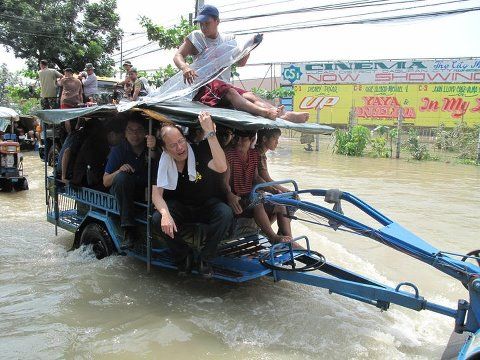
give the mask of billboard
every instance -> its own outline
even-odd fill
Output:
[[[480,58],[460,58],[456,59],[441,59],[419,60],[415,59],[403,60],[344,61],[316,62],[282,64],[281,85],[310,84],[378,84],[401,83],[480,83]]]
[[[295,93],[291,103],[294,111],[309,111],[310,121],[315,122],[320,116],[320,122],[326,124],[348,124],[350,116],[354,116],[358,124],[374,126],[379,125],[391,125],[395,123],[402,108],[404,122],[423,127],[435,127],[441,124],[451,127],[463,120],[469,125],[480,123],[480,58],[459,58],[461,59],[399,60],[350,61],[315,62],[282,64],[281,84],[294,87]]]
[[[347,124],[352,111],[358,124],[370,126],[383,125],[392,125],[396,123],[400,109],[403,111],[404,123],[425,127],[435,127],[443,124],[448,127],[453,127],[460,121],[465,121],[469,126],[480,122],[480,85],[474,84],[424,84],[402,84],[380,85],[369,84],[301,85],[294,85],[295,94],[293,100],[293,111],[308,111],[310,115],[310,121],[315,123],[318,115],[322,124]]]

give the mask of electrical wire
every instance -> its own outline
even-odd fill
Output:
[[[117,57],[122,55],[123,56],[127,56],[136,52],[142,50],[146,47],[150,46],[156,42],[153,41],[149,41],[149,42],[124,51],[123,52],[119,52],[112,55],[111,56]]]
[[[150,51],[140,54],[134,56],[130,56],[125,60],[130,60],[144,55],[159,51],[164,50],[160,48],[157,49],[154,49]]]
[[[237,8],[224,11],[221,11],[221,14],[232,12],[236,11],[249,9],[263,7],[271,5],[275,5],[281,3],[290,2],[294,0],[282,0],[280,1],[276,1],[262,4],[258,5],[254,5],[245,7]]]
[[[355,1],[340,3],[326,4],[326,5],[310,7],[293,9],[259,14],[254,14],[246,16],[241,16],[223,19],[222,18],[222,22],[226,22],[244,20],[259,18],[264,17],[269,17],[282,15],[286,15],[297,14],[307,12],[311,13],[312,12],[332,10],[341,10],[358,8],[374,6],[389,5],[389,0],[357,0]],[[421,1],[426,1],[424,0],[418,0]]]
[[[377,14],[393,12],[411,10],[428,7],[431,7],[456,3],[463,2],[472,1],[470,0],[454,0],[450,1],[432,4],[419,5],[415,6],[398,8],[394,9],[385,10],[363,13],[340,16],[311,20],[285,24],[274,25],[270,27],[260,27],[247,29],[250,31],[261,31],[265,29],[281,29],[284,27],[290,27],[293,25],[300,25],[313,23],[325,21],[329,20],[333,20],[349,18],[360,16]],[[389,3],[392,5],[402,3],[417,3],[417,0],[408,0],[406,1],[400,1]]]
[[[372,24],[379,23],[383,23],[416,19],[433,18],[461,14],[470,12],[479,11],[480,7],[475,7],[469,8],[434,12],[417,14],[403,15],[392,17],[376,18],[355,20],[344,22],[338,22],[323,24],[317,24],[305,26],[287,26],[280,28],[275,28],[271,27],[267,28],[258,28],[253,31],[249,30],[242,31],[242,30],[229,32],[233,34],[242,35],[253,34],[259,32],[265,33],[286,31],[291,30],[299,30],[323,27],[329,27],[347,25]]]

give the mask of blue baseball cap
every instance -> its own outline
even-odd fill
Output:
[[[214,6],[210,5],[204,5],[200,10],[197,16],[194,20],[195,23],[200,22],[204,22],[208,21],[210,17],[214,17],[219,18],[219,13],[218,9]]]

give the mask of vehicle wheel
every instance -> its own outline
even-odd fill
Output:
[[[11,192],[13,187],[12,182],[7,179],[2,179],[4,180],[0,180],[0,185],[1,191],[6,192]]]
[[[97,223],[91,223],[86,225],[82,232],[80,239],[79,246],[84,245],[92,245],[96,258],[99,259],[109,256],[114,253],[115,247],[112,239],[105,227]]]
[[[21,180],[15,185],[15,190],[18,191],[27,190],[29,189],[28,184],[28,182],[26,178]]]

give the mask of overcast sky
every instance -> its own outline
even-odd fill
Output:
[[[277,61],[297,61],[385,59],[457,57],[480,57],[480,42],[477,37],[480,32],[480,12],[475,12],[430,19],[381,24],[347,25],[275,32],[265,34],[263,43],[250,55],[249,64]],[[437,0],[419,1],[391,0],[405,3],[388,6],[378,6],[354,10],[328,11],[311,11],[306,13],[264,17],[251,20],[227,21],[220,25],[220,30],[226,32],[243,30],[270,25],[280,25],[324,19],[326,23],[352,20],[346,17],[354,14],[367,13],[363,17],[382,17],[417,12],[427,12],[480,6],[480,0],[459,1]],[[182,15],[188,18],[188,13],[194,11],[195,0],[160,1],[156,0],[117,0],[121,28],[125,31],[123,51],[149,43],[145,35],[132,33],[143,32],[138,20],[139,15],[149,16],[154,22],[167,26],[174,25]],[[206,2],[219,7],[221,19],[331,4],[352,1],[350,0],[307,0],[216,0]],[[157,51],[150,54],[134,58],[131,61],[140,69],[153,69],[172,63],[173,51]],[[11,71],[18,70],[24,66],[21,60],[14,59],[13,55],[2,52],[0,56],[0,62],[6,62]],[[265,67],[248,67],[241,70],[242,78],[248,78],[264,75]],[[380,11],[441,3],[450,3],[434,7],[374,14]],[[125,59],[159,48],[156,44],[151,44],[123,58]],[[119,61],[121,56],[115,55],[115,60]]]

